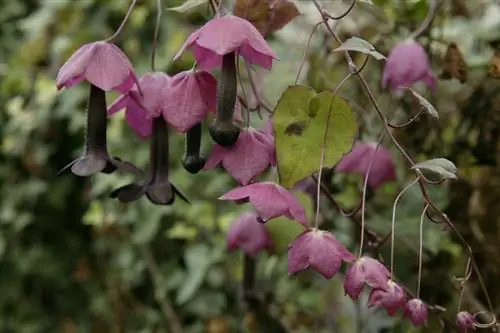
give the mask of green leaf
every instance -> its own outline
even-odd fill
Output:
[[[276,146],[280,184],[287,188],[292,188],[296,182],[312,174],[319,169],[326,129],[328,128],[328,133],[325,144],[324,166],[334,166],[352,148],[357,129],[355,117],[349,105],[346,100],[329,92],[317,94],[307,86],[295,85],[290,87],[281,95],[273,115],[273,127],[276,140]]]
[[[190,247],[186,250],[185,257],[186,264],[188,268],[188,275],[177,296],[176,300],[177,304],[183,304],[192,298],[198,290],[203,282],[208,269],[212,262],[211,252],[207,245],[203,244],[198,244]]]
[[[167,8],[167,10],[172,11],[180,12],[183,13],[188,11],[205,3],[207,3],[207,0],[186,0],[183,4],[175,7]]]
[[[418,100],[420,105],[425,109],[428,114],[437,119],[439,118],[439,115],[437,111],[433,105],[425,98],[413,89],[408,87],[406,89],[410,91],[413,95]]]
[[[341,51],[351,51],[360,52],[371,56],[378,60],[386,59],[386,57],[377,51],[374,46],[365,40],[357,37],[351,37],[342,43],[340,46],[333,50],[338,52]]]
[[[418,163],[411,168],[413,169],[428,170],[441,176],[445,179],[454,179],[458,178],[456,177],[457,168],[454,163],[444,158],[438,158],[434,159]]]

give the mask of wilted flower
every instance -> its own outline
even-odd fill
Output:
[[[246,20],[236,16],[230,15],[226,15],[211,20],[193,33],[189,37],[179,51],[175,58],[179,57],[187,48],[191,49],[200,68],[208,70],[222,66],[222,57],[227,54],[234,53],[241,55],[247,61],[252,64],[257,64],[267,69],[271,69],[273,59],[278,58],[259,32],[251,23]]]
[[[474,330],[476,329],[475,325],[476,321],[473,315],[470,313],[466,311],[462,311],[457,314],[456,321],[457,325],[461,333],[466,333],[469,329]]]
[[[266,222],[271,219],[281,216],[285,216],[292,220],[294,219],[307,226],[307,217],[303,206],[293,195],[290,191],[275,183],[269,182],[259,182],[234,189],[223,195],[218,199],[225,200],[230,200],[244,202],[250,202],[256,210],[261,221]]]
[[[265,170],[270,164],[274,151],[274,146],[271,137],[260,130],[249,128],[242,131],[233,147],[224,147],[216,144],[203,169],[207,170],[213,168],[221,164],[228,173],[243,185],[246,185]]]
[[[56,80],[56,85],[59,90],[63,87],[69,88],[83,80],[86,80],[93,85],[105,91],[115,90],[122,93],[129,91],[137,81],[133,67],[126,55],[115,45],[104,41],[99,41],[86,44],[79,48],[65,63],[59,70]]]
[[[245,252],[248,256],[254,256],[264,250],[269,249],[272,245],[272,240],[265,226],[261,223],[259,223],[257,213],[253,211],[248,211],[239,216],[230,227],[228,232],[227,239],[228,249],[233,250],[239,248]]]
[[[427,326],[428,313],[428,309],[425,303],[421,300],[417,298],[413,298],[407,302],[404,312],[404,317],[410,318],[414,327],[423,326]]]
[[[126,203],[134,201],[138,199],[145,194],[151,202],[157,205],[169,205],[173,203],[175,198],[175,194],[179,195],[184,201],[189,202],[187,198],[169,181],[169,149],[168,130],[167,125],[162,117],[155,117],[153,121],[152,139],[150,145],[150,156],[148,173],[145,180],[136,183],[132,183],[121,187],[113,191],[110,196],[116,198],[122,202]]]
[[[125,119],[132,129],[142,138],[146,138],[151,135],[152,125],[152,120],[153,116],[157,116],[162,113],[163,108],[162,104],[166,97],[166,93],[169,87],[170,77],[164,73],[160,72],[146,73],[138,80],[142,91],[141,95],[136,84],[130,91],[116,99],[108,108],[108,116],[112,115],[125,107]]]
[[[365,284],[372,288],[376,289],[387,290],[388,286],[387,282],[390,280],[390,273],[386,267],[379,261],[375,259],[367,257],[360,257],[347,271],[344,280],[344,289],[347,295],[349,295],[354,301],[358,298]]]
[[[331,279],[339,270],[343,261],[351,262],[357,259],[340,241],[338,241],[332,233],[315,229],[306,231],[297,237],[290,245],[288,253],[288,270],[290,274],[295,274],[310,267],[327,279]]]
[[[404,309],[406,305],[406,295],[402,287],[392,280],[387,280],[387,286],[384,291],[384,289],[373,289],[369,297],[368,303],[368,307],[381,306],[386,309],[387,313],[392,316],[396,313],[398,309]]]
[[[368,186],[374,189],[388,182],[396,181],[396,168],[389,150],[382,146],[380,146],[376,152],[377,144],[372,142],[357,142],[354,146],[350,153],[346,154],[335,167],[336,172],[357,173],[364,177],[369,170],[370,162],[375,153],[368,178]]]
[[[384,87],[390,86],[394,90],[399,90],[405,86],[410,86],[418,81],[422,81],[433,90],[436,84],[436,80],[431,70],[427,55],[425,51],[421,45],[415,41],[410,39],[400,43],[389,53],[384,70],[382,82],[382,86]]]

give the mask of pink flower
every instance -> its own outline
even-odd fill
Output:
[[[294,219],[307,226],[307,218],[304,208],[300,202],[295,198],[291,192],[279,185],[271,182],[260,182],[233,189],[219,198],[221,200],[246,201],[251,203],[257,211],[259,218],[262,222],[266,222],[271,219],[281,216],[285,216],[292,220]]]
[[[470,329],[474,330],[476,329],[475,325],[476,321],[473,315],[470,313],[466,311],[462,311],[458,313],[456,318],[456,322],[460,331],[460,332],[465,333]]]
[[[243,185],[246,185],[265,170],[269,166],[274,150],[273,142],[270,136],[259,130],[248,128],[240,133],[236,143],[230,147],[225,147],[215,144],[212,152],[203,169],[207,170],[213,168],[220,164],[224,167],[229,174]]]
[[[142,138],[146,138],[151,135],[152,127],[152,116],[158,116],[162,111],[162,104],[169,86],[170,77],[164,73],[158,72],[146,73],[139,79],[139,84],[142,90],[142,97],[139,92],[137,84],[127,93],[116,99],[108,108],[108,116],[112,115],[121,109],[126,108],[125,113],[125,119],[132,129]]]
[[[389,150],[381,146],[380,145],[377,151],[375,155],[377,145],[376,143],[368,142],[357,142],[354,146],[350,153],[344,156],[336,166],[335,169],[338,172],[357,173],[364,177],[369,170],[370,161],[375,153],[368,178],[368,186],[375,189],[387,182],[391,182],[396,180],[396,168]]]
[[[258,222],[258,215],[254,211],[250,211],[244,213],[237,218],[230,227],[228,232],[227,239],[228,249],[231,251],[237,248],[239,248],[249,256],[255,256],[262,251],[268,249],[272,246],[272,240],[265,226]]]
[[[347,295],[349,295],[354,301],[358,298],[365,284],[372,288],[376,289],[387,290],[388,286],[387,283],[390,277],[390,273],[382,263],[375,259],[367,257],[362,257],[355,262],[346,272],[344,280],[344,289]]]
[[[64,64],[59,71],[56,80],[56,85],[59,90],[64,87],[69,88],[83,80],[87,80],[90,83],[105,91],[115,90],[122,93],[129,91],[137,81],[133,67],[126,55],[115,45],[104,41],[99,41],[86,44],[79,48]]]
[[[294,274],[304,270],[310,267],[327,279],[331,279],[339,270],[343,261],[350,262],[357,260],[355,256],[347,250],[343,244],[335,238],[334,234],[324,231],[314,229],[306,231],[297,237],[290,245],[288,253],[288,270],[290,274]]]
[[[428,309],[426,305],[421,300],[417,298],[413,298],[407,302],[404,312],[404,317],[410,318],[414,327],[422,326],[427,326],[428,313]]]
[[[187,48],[191,49],[198,64],[202,68],[208,70],[215,68],[220,67],[222,63],[222,57],[227,54],[234,52],[241,55],[247,61],[252,64],[257,64],[267,69],[271,69],[273,59],[278,58],[259,32],[251,23],[246,20],[236,16],[230,15],[226,15],[211,20],[203,26],[190,35],[174,59],[178,58]]]
[[[190,71],[192,70],[179,73],[172,77],[169,88],[163,99],[162,107],[163,115],[168,124],[174,128],[178,132],[183,133],[187,131],[205,118],[209,112],[215,112],[217,87],[217,81],[209,72],[203,71]]]
[[[434,89],[436,84],[436,80],[431,70],[426,52],[420,44],[413,40],[407,40],[396,45],[393,50],[389,53],[384,70],[382,82],[382,86],[384,87],[390,86],[394,90],[399,90],[405,86],[410,86],[419,81],[423,81],[432,89]]]
[[[387,313],[391,316],[394,316],[398,309],[404,309],[406,305],[406,295],[403,289],[397,284],[393,280],[388,280],[386,289],[373,289],[369,297],[368,303],[368,307],[381,306],[386,309]]]

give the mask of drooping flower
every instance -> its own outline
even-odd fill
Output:
[[[105,91],[115,90],[122,93],[129,91],[137,82],[136,74],[130,61],[126,55],[115,45],[104,41],[99,41],[86,44],[80,47],[63,65],[60,69],[56,79],[56,85],[59,90],[64,87],[69,88],[83,80],[87,81],[93,85]]]
[[[436,79],[431,70],[428,58],[426,53],[422,46],[417,42],[411,39],[402,42],[396,45],[393,50],[389,53],[384,70],[382,84],[384,88],[388,86],[393,90],[397,91],[406,86],[410,86],[419,81],[423,81],[426,85],[432,89],[434,89],[436,85]]]
[[[294,274],[304,270],[310,267],[327,279],[331,279],[340,269],[343,261],[351,262],[357,259],[332,233],[315,229],[306,231],[297,237],[290,245],[288,253],[288,270],[290,274]]]
[[[139,182],[135,182],[121,187],[113,191],[110,196],[116,198],[122,202],[127,203],[134,201],[138,199],[145,194],[152,203],[158,205],[168,205],[173,204],[176,194],[182,198],[185,202],[189,203],[188,199],[169,181],[169,151],[168,128],[165,120],[161,117],[155,117],[153,121],[152,137],[150,145],[150,154],[149,167],[146,179]]]
[[[465,333],[469,331],[467,330],[475,330],[476,326],[475,325],[476,321],[473,315],[470,313],[466,311],[462,311],[457,314],[456,321],[458,327],[460,331],[460,332]]]
[[[138,85],[136,85],[128,92],[117,98],[108,108],[108,117],[122,109],[125,108],[125,118],[130,127],[134,130],[137,135],[142,138],[146,138],[151,135],[152,125],[152,120],[153,116],[159,116],[163,109],[163,102],[166,97],[166,93],[169,87],[170,78],[167,74],[160,72],[154,72],[150,73],[145,73],[139,80],[139,85],[142,91],[142,96],[138,89]]]
[[[388,286],[387,283],[389,280],[391,275],[387,268],[379,261],[375,259],[367,257],[360,257],[347,271],[344,280],[344,289],[346,294],[350,296],[351,299],[356,300],[363,289],[365,285],[375,289],[387,290]]]
[[[388,280],[386,289],[373,289],[369,297],[368,304],[369,308],[376,306],[380,306],[386,309],[387,313],[391,316],[394,316],[398,309],[404,309],[406,305],[406,295],[402,287],[392,280]]]
[[[249,256],[255,256],[262,251],[269,249],[272,245],[272,240],[265,226],[261,223],[259,223],[257,213],[253,211],[248,211],[239,216],[230,227],[227,236],[227,242],[229,251],[239,248]]]
[[[225,194],[218,199],[223,200],[230,200],[242,202],[250,202],[258,213],[259,218],[262,222],[266,222],[271,219],[281,216],[285,216],[290,219],[294,219],[307,226],[307,219],[304,207],[293,195],[290,191],[275,183],[269,182],[259,182],[234,189]]]
[[[237,75],[236,66],[237,56],[241,55],[249,64],[257,64],[269,70],[272,66],[272,61],[277,57],[257,29],[248,21],[239,17],[231,15],[227,15],[211,20],[202,27],[190,35],[176,56],[180,56],[187,48],[191,49],[200,67],[206,70],[220,67],[220,77],[217,88],[217,104],[216,119],[209,129],[211,137],[217,144],[227,147],[234,145],[240,132],[239,128],[233,124],[234,107],[237,95]]]
[[[241,55],[248,63],[259,65],[264,68],[271,69],[273,59],[277,59],[276,55],[257,29],[248,21],[242,18],[231,15],[227,15],[210,20],[203,26],[190,35],[175,57],[174,59],[178,58],[187,48],[191,49],[198,64],[202,68],[208,70],[222,66],[222,57],[227,54],[234,53]]]
[[[84,152],[82,156],[70,163],[67,167],[71,166],[71,170],[73,174],[84,177],[93,175],[100,172],[107,173],[111,173],[118,169],[136,174],[141,172],[130,163],[121,161],[117,158],[112,158],[109,154],[107,148],[107,128],[106,105],[106,97],[104,91],[91,83],[88,101],[87,119]]]
[[[253,179],[261,174],[270,164],[274,151],[274,146],[271,137],[260,130],[249,128],[241,132],[235,145],[231,147],[224,147],[216,144],[204,167],[205,171],[221,164],[229,174],[243,185],[249,184]]]
[[[369,170],[370,162],[375,153],[368,178],[368,186],[375,189],[388,182],[396,181],[396,168],[389,150],[382,146],[377,149],[377,144],[372,142],[357,142],[354,146],[350,153],[344,156],[336,166],[335,169],[338,172],[355,173],[359,174],[364,178]]]
[[[428,313],[428,309],[425,303],[421,300],[417,298],[413,298],[407,302],[404,312],[404,317],[410,318],[414,327],[427,326]]]
[[[210,111],[214,111],[216,106],[217,81],[209,72],[203,71],[194,71],[191,70],[178,73],[171,78],[169,88],[162,104],[163,110],[163,115],[168,124],[174,128],[178,133],[184,133],[204,119]]]

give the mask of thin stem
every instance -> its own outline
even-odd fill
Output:
[[[420,26],[416,31],[411,34],[410,39],[415,39],[422,35],[430,27],[436,15],[439,2],[439,0],[430,0],[429,3],[429,9],[426,17]]]
[[[336,87],[332,94],[333,96],[329,104],[327,117],[325,126],[325,130],[323,138],[319,169],[318,173],[317,188],[317,199],[315,219],[315,227],[318,228],[321,193],[321,188],[322,170],[324,166],[324,162],[326,146],[327,139],[328,137],[329,125],[333,109],[333,104],[339,90],[345,82],[347,82],[350,77],[352,77],[352,73],[349,73]]]
[[[391,276],[394,276],[394,253],[395,231],[395,225],[396,211],[397,205],[404,193],[419,181],[418,177],[415,179],[404,188],[403,189],[397,196],[394,202],[392,211],[391,230],[391,256],[390,260]]]
[[[114,34],[106,40],[106,42],[110,42],[113,40],[120,34],[129,18],[136,4],[137,0],[132,0],[127,12],[123,20],[118,28]]]
[[[329,14],[330,13],[324,12],[324,14],[330,19],[335,20],[339,20],[345,17],[351,12],[355,5],[356,1],[357,0],[352,0],[352,1],[348,9],[342,14],[336,17]]]
[[[259,105],[263,108],[269,113],[272,115],[273,111],[270,107],[266,105],[261,98],[256,86],[253,75],[251,72],[250,64],[249,63],[245,61],[245,64],[249,79],[252,91]]]
[[[403,128],[410,125],[411,124],[419,118],[423,111],[422,108],[419,112],[407,121],[401,124],[393,124],[389,122],[388,124],[391,128],[395,128],[395,129],[399,128]]]
[[[306,46],[298,72],[295,79],[294,84],[298,84],[297,83],[300,77],[301,72],[306,61],[311,42],[313,37],[315,33],[318,28],[323,22],[321,21],[322,22],[318,22],[313,28],[309,36]]]
[[[162,0],[157,0],[156,2],[157,8],[157,12],[156,23],[153,38],[152,44],[151,63],[151,67],[153,72],[155,72],[155,65],[156,49],[158,40],[159,32],[161,26],[162,8]]]
[[[372,166],[379,148],[382,140],[384,136],[385,132],[382,132],[378,140],[377,145],[373,154],[370,160],[367,171],[364,178],[364,182],[362,191],[361,212],[361,233],[360,246],[358,256],[360,258],[363,252],[364,239],[365,219],[365,214],[366,196],[368,181]]]
[[[422,273],[423,259],[423,224],[426,213],[429,206],[430,205],[426,204],[422,212],[420,220],[419,242],[419,262],[418,271],[417,298],[420,298],[421,282]]]

